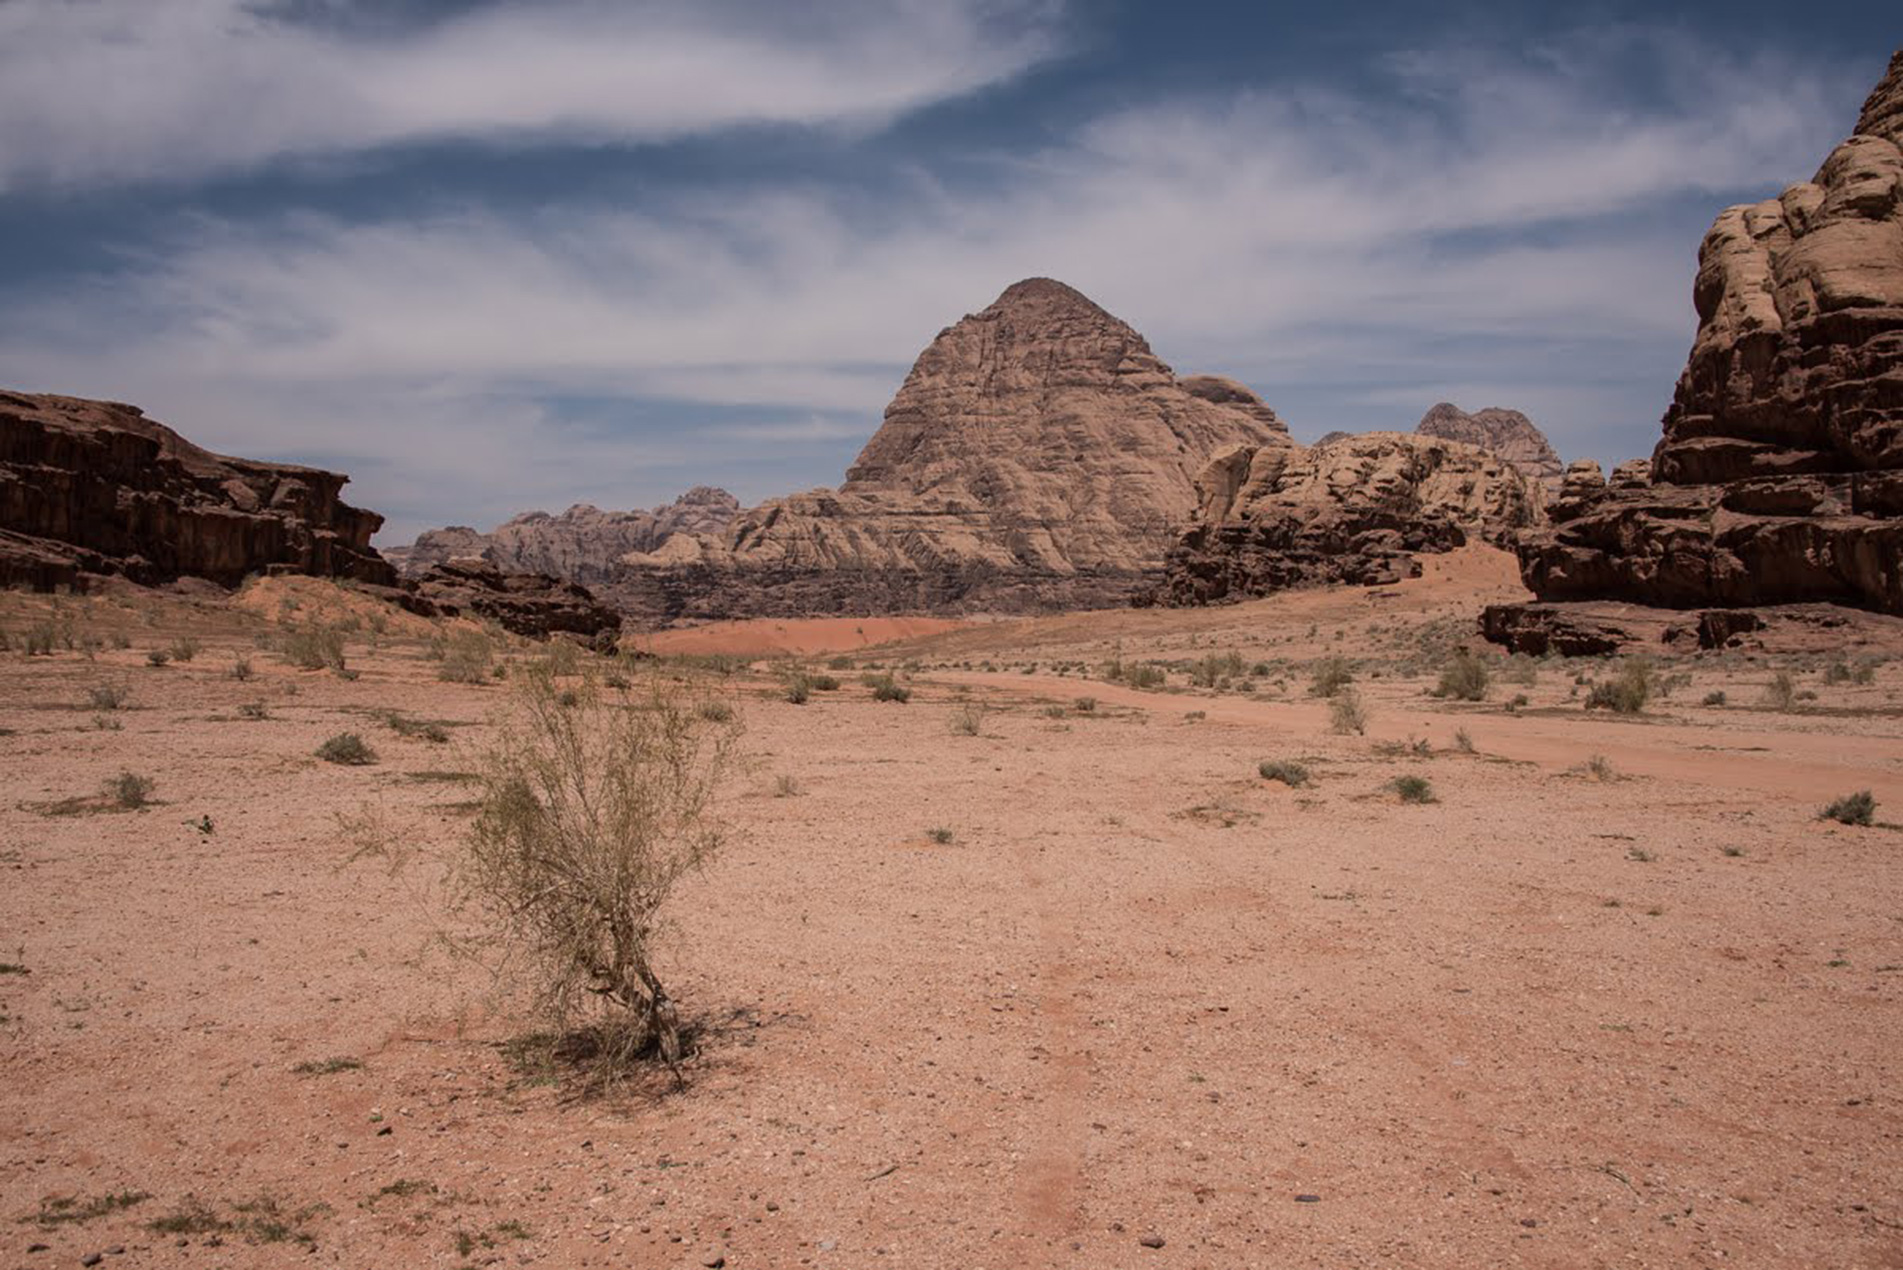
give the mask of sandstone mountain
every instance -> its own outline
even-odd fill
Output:
[[[319,469],[223,457],[200,448],[132,406],[58,396],[0,392],[0,585],[82,587],[85,575],[121,575],[147,585],[193,575],[232,585],[252,573],[279,570],[389,583],[395,572],[368,544],[383,517],[342,503],[339,494],[348,477]]]
[[[1349,436],[1309,448],[1236,446],[1217,455],[1198,478],[1200,501],[1196,519],[1169,554],[1165,580],[1151,598],[1165,605],[1193,605],[1260,595],[1300,585],[1336,582],[1383,584],[1420,573],[1414,553],[1447,551],[1476,540],[1506,545],[1541,516],[1538,490],[1509,461],[1475,445],[1428,436],[1376,432]]]
[[[1733,606],[1829,601],[1903,614],[1903,52],[1897,53],[1863,110],[1853,135],[1834,150],[1813,178],[1761,203],[1724,210],[1703,242],[1694,296],[1700,326],[1648,470],[1621,465],[1608,485],[1583,470],[1569,473],[1548,532],[1528,536],[1521,549],[1523,577],[1541,600],[1609,599],[1672,607]]]
[[[1416,434],[1469,443],[1503,458],[1543,490],[1556,488],[1563,471],[1562,464],[1545,436],[1522,411],[1491,407],[1469,414],[1450,403],[1441,402],[1429,409],[1417,426]]]
[[[625,609],[655,619],[973,609],[1018,611],[1121,603],[1159,577],[1165,552],[1195,507],[1194,476],[1216,451],[1241,442],[1269,449],[1293,445],[1275,412],[1241,384],[1209,375],[1178,379],[1136,331],[1063,283],[1034,278],[1011,286],[992,305],[946,329],[922,353],[841,487],[777,499],[739,515],[722,534],[676,536],[652,554],[630,558],[607,591]]]
[[[410,546],[387,549],[383,554],[407,574],[417,574],[454,559],[480,558],[505,570],[545,574],[589,586],[611,581],[623,556],[654,551],[676,533],[719,534],[739,512],[739,502],[724,490],[700,485],[670,503],[649,511],[607,511],[581,503],[556,516],[537,510],[512,518],[486,535],[464,525],[425,531]]]

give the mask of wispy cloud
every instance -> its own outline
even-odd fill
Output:
[[[1689,294],[1698,232],[1727,195],[1764,196],[1808,172],[1850,117],[1817,66],[1724,54],[1654,31],[1536,49],[1535,54],[1396,58],[1387,94],[1355,100],[1306,84],[1153,103],[1090,121],[1060,145],[994,155],[977,176],[923,172],[883,185],[881,198],[811,186],[687,192],[639,209],[582,205],[515,220],[475,208],[364,223],[304,215],[251,224],[197,223],[97,291],[14,298],[0,315],[0,379],[138,395],[223,446],[292,440],[262,416],[305,420],[313,400],[355,404],[325,417],[329,440],[347,453],[419,460],[453,447],[457,469],[404,506],[445,519],[569,500],[539,492],[568,471],[628,472],[629,493],[586,496],[614,506],[660,501],[666,474],[731,456],[735,441],[864,437],[911,359],[939,329],[1023,275],[1064,277],[1147,332],[1165,358],[1246,377],[1308,433],[1372,418],[1304,419],[1298,407],[1330,402],[1342,416],[1396,402],[1389,426],[1407,426],[1446,384],[1498,390],[1465,405],[1551,403],[1541,420],[1567,455],[1643,453],[1692,330]],[[596,434],[538,469],[533,493],[508,441],[525,429],[554,446],[562,425],[536,401],[576,393],[709,407],[773,408],[743,424],[682,430],[665,448]],[[851,448],[843,443],[831,464],[786,470],[781,490],[835,478]],[[459,412],[489,421],[484,444],[464,448]],[[376,506],[384,478],[370,470],[361,496]],[[1692,202],[1694,228],[1662,211]]]
[[[180,180],[289,157],[338,155],[405,143],[466,140],[523,145],[555,138],[585,142],[666,140],[756,123],[872,128],[909,111],[1012,77],[1058,51],[1052,0],[849,0],[824,6],[743,4],[728,0],[501,0],[418,26],[372,21],[378,6],[359,2],[294,8],[263,0],[9,0],[0,6],[0,190],[32,182],[67,186],[149,179]]]

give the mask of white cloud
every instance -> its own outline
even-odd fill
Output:
[[[337,155],[405,143],[459,139],[524,144],[555,137],[584,141],[661,141],[757,123],[871,128],[912,110],[1010,78],[1057,52],[1052,0],[840,0],[818,7],[679,0],[502,0],[416,29],[333,19],[375,15],[375,4],[337,3],[330,22],[299,21],[266,0],[9,0],[0,6],[0,190],[33,182],[67,186],[147,179],[184,179],[287,157]]]
[[[1593,41],[1554,47],[1536,74],[1519,61],[1405,59],[1396,72],[1402,93],[1379,103],[1306,88],[1161,103],[1096,120],[1062,146],[1002,156],[981,183],[909,182],[867,212],[865,192],[755,187],[643,207],[569,207],[516,221],[478,210],[360,224],[309,216],[260,224],[204,223],[92,292],[24,297],[0,311],[0,378],[138,399],[205,442],[260,454],[308,452],[315,434],[336,452],[389,459],[360,477],[362,501],[458,522],[584,498],[614,507],[660,502],[674,474],[719,483],[721,464],[755,463],[735,492],[759,497],[772,445],[840,440],[834,462],[789,465],[779,491],[837,479],[854,438],[868,434],[908,363],[938,330],[1024,275],[1063,277],[1136,325],[1182,370],[1221,370],[1251,381],[1309,436],[1392,408],[1391,426],[1408,426],[1445,385],[1498,386],[1494,404],[1530,409],[1566,456],[1616,457],[1647,451],[1693,326],[1689,295],[1698,235],[1725,193],[1767,194],[1808,173],[1848,121],[1845,103],[1800,87],[1767,97],[1761,85],[1829,82],[1813,66],[1761,65],[1657,37],[1652,74],[1622,106],[1630,47]],[[583,394],[779,413],[677,431],[666,446],[569,428],[536,400]],[[425,463],[450,454],[428,488],[385,498],[399,464]],[[1691,199],[1694,220],[1661,213]],[[1290,401],[1341,415],[1305,417]]]

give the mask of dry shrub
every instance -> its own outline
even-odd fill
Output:
[[[330,669],[341,672],[345,667],[345,636],[342,629],[314,619],[286,627],[281,637],[280,652],[289,664],[304,669]]]
[[[1365,734],[1370,712],[1357,691],[1351,687],[1339,687],[1330,699],[1330,727],[1333,732],[1343,735],[1351,733],[1358,735]]]
[[[1628,658],[1623,662],[1617,675],[1611,680],[1594,684],[1588,695],[1585,708],[1589,710],[1605,708],[1621,714],[1636,714],[1642,712],[1653,694],[1656,686],[1655,677],[1650,663],[1641,658]]]
[[[981,735],[985,713],[984,708],[976,704],[966,704],[953,712],[950,721],[950,728],[955,735],[974,736]]]
[[[1872,826],[1877,803],[1870,790],[1864,790],[1835,799],[1820,811],[1819,816],[1847,825]]]
[[[483,631],[471,629],[459,629],[449,634],[442,646],[442,660],[438,670],[438,678],[444,682],[475,684],[486,683],[492,676],[494,653],[493,643]]]
[[[1778,670],[1766,687],[1765,697],[1766,704],[1777,710],[1786,711],[1793,709],[1798,695],[1794,678],[1788,670]]]
[[[1443,668],[1434,696],[1476,702],[1485,699],[1490,683],[1490,673],[1485,661],[1463,649]]]
[[[596,1078],[611,1083],[645,1055],[656,1053],[673,1068],[683,1053],[679,1017],[653,966],[653,946],[661,911],[676,883],[719,849],[724,832],[710,805],[739,735],[737,725],[709,722],[686,695],[658,679],[631,701],[608,701],[592,686],[566,707],[550,675],[545,670],[520,676],[512,712],[502,720],[481,765],[479,810],[456,871],[458,902],[483,914],[486,943],[531,988],[558,1033],[586,1032]]]
[[[1345,657],[1330,656],[1316,663],[1312,675],[1309,691],[1311,695],[1332,698],[1343,691],[1354,679],[1352,666]]]

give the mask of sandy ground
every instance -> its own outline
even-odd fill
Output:
[[[765,619],[714,623],[629,636],[626,641],[629,646],[662,655],[732,655],[758,657],[852,652],[879,645],[959,630],[978,624],[959,620],[924,617],[869,617],[861,618]]]
[[[1398,589],[1311,593],[1206,613],[1104,613],[936,631],[858,660],[915,666],[910,704],[877,703],[852,673],[802,707],[781,700],[772,667],[708,682],[744,719],[744,761],[723,804],[740,837],[677,897],[666,969],[703,1036],[683,1093],[658,1078],[605,1101],[512,1062],[503,1044],[536,1026],[478,970],[441,954],[434,854],[453,850],[467,823],[465,772],[509,686],[445,684],[407,631],[351,635],[352,680],[292,668],[254,646],[275,619],[315,607],[125,596],[61,606],[82,650],[24,658],[16,645],[46,601],[0,595],[0,771],[0,1264],[132,1266],[1355,1266],[1903,1266],[1903,832],[1819,822],[1823,800],[1869,787],[1885,820],[1903,807],[1903,661],[1862,685],[1727,654],[1666,668],[1691,678],[1634,720],[1582,710],[1584,662],[1504,668],[1482,704],[1436,701],[1430,648],[1510,583],[1487,557],[1464,557]],[[1101,657],[1186,659],[1231,650],[1275,664],[1245,689],[1141,691],[1099,679]],[[1306,687],[1305,658],[1350,655],[1374,715],[1366,736],[1336,735]],[[47,813],[125,769],[151,777],[157,803],[138,812]],[[360,859],[340,818],[370,813],[416,858],[401,872]],[[339,730],[360,731],[382,761],[340,768],[311,755]],[[1265,757],[1306,761],[1314,783],[1294,790],[1256,776]],[[377,710],[443,722],[448,743],[398,736]],[[1761,698],[1781,667],[1816,697],[1780,711]],[[1437,802],[1403,804],[1388,785],[1404,773],[1430,778]],[[146,663],[183,631],[202,643],[190,662]],[[227,1229],[153,1229],[197,1205]],[[99,712],[86,699],[102,683],[126,687],[127,708]]]

